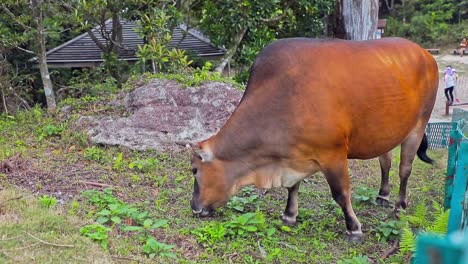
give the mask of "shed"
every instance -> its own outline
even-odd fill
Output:
[[[376,38],[380,38],[384,36],[385,31],[387,22],[387,19],[378,19],[377,25]]]
[[[103,62],[101,50],[86,32],[67,42],[52,49],[46,53],[48,66],[52,68],[70,68],[93,67],[98,66]],[[189,29],[183,24],[173,29],[172,39],[168,47],[175,47],[195,54],[200,57],[208,59],[217,59],[221,57],[225,54],[225,49],[214,46],[206,36],[196,29]],[[138,45],[143,45],[144,41],[136,31],[137,25],[135,22],[122,20],[123,49],[119,49],[119,58],[126,61],[133,62],[140,60],[135,54],[138,49]],[[98,32],[100,28],[99,26],[92,29],[99,41],[105,43],[104,39]],[[108,20],[106,23],[110,31],[112,20]],[[182,37],[186,33],[185,39]]]

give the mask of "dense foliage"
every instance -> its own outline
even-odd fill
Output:
[[[226,49],[226,54],[222,61],[212,61],[212,68],[221,71],[229,63],[233,66],[236,82],[245,83],[248,77],[249,68],[259,51],[266,45],[276,39],[290,37],[333,37],[335,24],[337,0],[294,1],[286,0],[267,0],[263,1],[245,0],[220,1],[212,0],[100,0],[96,1],[82,0],[60,1],[44,0],[4,0],[0,5],[0,78],[1,112],[11,112],[21,108],[29,108],[35,104],[45,104],[44,86],[36,63],[30,59],[37,56],[40,46],[37,40],[37,14],[33,8],[33,2],[40,6],[45,47],[47,51],[85,32],[92,34],[91,29],[96,26],[105,26],[109,18],[139,21],[138,32],[147,42],[136,51],[140,61],[132,66],[118,59],[117,50],[123,48],[120,23],[112,23],[106,27],[116,34],[101,33],[106,42],[96,44],[101,48],[104,61],[103,66],[89,70],[49,69],[53,87],[59,101],[64,98],[85,96],[97,90],[105,91],[107,87],[120,87],[131,75],[139,75],[144,72],[181,74],[206,65],[204,60],[178,49],[169,49],[166,45],[170,42],[172,29],[181,23],[200,29],[217,45]],[[401,36],[417,42],[426,47],[456,47],[462,37],[468,35],[468,0],[380,0],[380,18],[387,18],[386,36]]]
[[[468,1],[464,0],[402,0],[398,1],[382,0],[381,17],[385,17],[388,19],[387,30],[387,35],[404,37],[412,40],[424,46],[429,47],[449,46],[451,48],[456,48],[463,37],[468,35]]]

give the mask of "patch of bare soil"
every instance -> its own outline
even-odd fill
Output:
[[[84,190],[93,189],[100,189],[108,186],[112,186],[112,183],[102,183],[100,187],[89,183],[98,183],[96,180],[96,175],[99,175],[99,169],[92,168],[84,162],[78,161],[72,164],[58,160],[53,161],[58,166],[52,166],[49,164],[45,164],[39,159],[28,157],[24,157],[20,155],[16,155],[1,162],[4,166],[0,168],[0,173],[6,174],[6,183],[17,186],[21,189],[26,189],[38,194],[45,194],[56,197],[58,201],[62,204],[72,199]]]

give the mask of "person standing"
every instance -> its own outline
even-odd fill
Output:
[[[468,44],[466,37],[464,37],[461,42],[460,45],[460,56],[463,57],[464,53],[465,50]]]
[[[455,84],[455,79],[452,71],[451,66],[447,66],[444,77],[445,87],[444,92],[446,97],[449,104],[450,105],[454,104],[453,103],[453,91]]]

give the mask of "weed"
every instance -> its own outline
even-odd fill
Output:
[[[55,126],[55,125],[50,124],[45,126],[40,129],[39,139],[40,141],[44,139],[44,138],[56,136],[60,136],[64,130],[64,125]]]
[[[366,256],[355,256],[349,259],[340,260],[336,263],[339,264],[366,264],[370,263],[368,257]]]
[[[201,228],[196,229],[191,232],[196,236],[198,241],[203,244],[208,243],[206,244],[213,245],[217,242],[222,240],[226,234],[226,229],[224,225],[224,224],[217,222],[212,222],[207,225]]]
[[[358,186],[355,190],[355,192],[353,196],[354,200],[355,200],[360,203],[365,203],[376,204],[375,199],[375,198],[377,195],[377,191],[373,189],[368,188],[363,186]]]
[[[79,209],[80,205],[80,203],[78,201],[74,200],[71,202],[70,209],[68,211],[69,214],[72,215],[76,215]]]
[[[171,249],[174,248],[174,245],[170,245],[166,244],[156,241],[153,237],[149,237],[146,241],[144,246],[143,247],[143,252],[147,254],[150,258],[154,258],[156,256],[173,258],[177,258],[175,254],[171,252]]]
[[[250,195],[253,190],[254,189],[250,186],[244,188],[240,191],[238,195],[232,197],[226,206],[231,209],[234,210],[241,212],[245,212],[246,207],[249,206],[258,205],[259,201],[259,199],[258,195],[254,194]]]
[[[42,206],[46,208],[49,208],[55,206],[57,203],[57,199],[54,197],[52,197],[47,195],[43,195],[38,198],[41,205]]]
[[[111,228],[109,228],[100,224],[91,224],[85,226],[80,229],[80,233],[84,236],[88,237],[93,240],[99,242],[103,249],[107,250],[108,240],[108,233],[112,231]]]
[[[377,239],[385,243],[390,240],[393,240],[398,238],[404,225],[403,221],[392,220],[388,222],[381,222],[379,226],[374,230],[376,233]]]
[[[158,159],[153,158],[143,159],[137,158],[137,159],[130,162],[128,166],[130,169],[134,169],[139,170],[139,171],[144,173],[153,171],[157,168],[161,169],[162,168],[162,164],[160,163]]]
[[[112,195],[112,189],[107,189],[103,192],[93,191],[86,191],[82,195],[89,198],[87,199],[101,210],[95,214],[97,224],[86,226],[81,233],[86,236],[101,243],[105,249],[107,245],[108,234],[112,229],[103,225],[119,226],[121,231],[128,232],[134,232],[140,241],[144,241],[143,251],[151,258],[157,256],[174,258],[175,254],[170,251],[174,246],[158,242],[152,237],[150,231],[159,228],[168,227],[168,221],[160,219],[155,220],[151,219],[147,211],[142,211],[134,207],[127,205]]]
[[[266,226],[265,221],[265,217],[261,212],[257,211],[256,213],[249,213],[243,214],[239,216],[232,216],[232,219],[225,225],[228,230],[228,235],[235,237],[237,236],[241,237],[245,237],[250,233],[256,232],[260,230],[264,230]]]
[[[119,171],[121,171],[123,169],[124,165],[123,153],[121,152],[116,156],[118,157],[114,157],[113,169]]]
[[[90,160],[96,161],[102,164],[106,162],[107,161],[106,152],[103,150],[95,146],[93,146],[89,148],[86,148],[84,153],[84,157]]]

